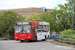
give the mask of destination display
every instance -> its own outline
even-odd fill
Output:
[[[16,25],[23,25],[32,24],[30,22],[17,22]]]

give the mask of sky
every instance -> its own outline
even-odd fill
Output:
[[[13,9],[21,8],[25,8],[36,7],[36,8],[45,7],[48,9],[55,9],[53,8],[57,7],[58,4],[63,4],[67,2],[66,0],[0,0],[0,10]]]

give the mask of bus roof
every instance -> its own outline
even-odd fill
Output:
[[[35,21],[18,21],[14,23],[21,22],[37,22]]]
[[[43,25],[49,25],[49,22],[41,22],[38,24]]]
[[[49,25],[49,22],[42,22],[30,21],[18,21],[14,23],[21,22],[30,22],[34,24],[45,25]]]

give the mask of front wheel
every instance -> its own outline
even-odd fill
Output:
[[[37,40],[37,35],[35,40],[36,42]]]
[[[24,40],[20,40],[20,42],[24,42]]]

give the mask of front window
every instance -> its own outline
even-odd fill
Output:
[[[15,33],[31,33],[31,25],[16,25],[15,28]]]

